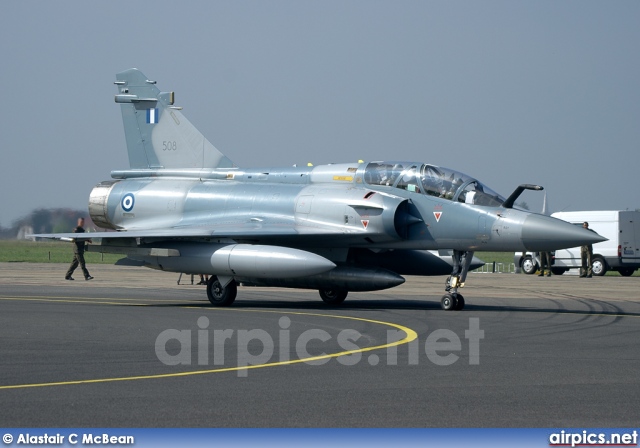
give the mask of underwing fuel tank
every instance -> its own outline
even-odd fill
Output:
[[[240,276],[247,275],[270,278],[291,277],[300,277],[318,274],[332,269],[337,265],[322,256],[309,252],[297,249],[275,246],[239,244],[233,244],[216,250],[211,257],[211,265],[216,275]]]
[[[336,266],[333,262],[319,255],[307,251],[279,246],[240,244],[210,244],[206,245],[197,243],[165,244],[160,243],[153,246],[176,249],[181,255],[172,257],[143,257],[129,256],[129,258],[142,260],[147,266],[167,271],[197,274],[204,274],[235,277],[240,276],[264,278],[299,277],[310,276],[323,273],[332,269]]]

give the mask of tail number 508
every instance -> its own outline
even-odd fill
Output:
[[[170,150],[176,151],[177,149],[177,145],[176,141],[164,141],[162,142],[163,146],[163,151],[172,151]]]

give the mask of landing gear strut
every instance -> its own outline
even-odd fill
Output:
[[[447,280],[445,290],[447,293],[441,298],[441,307],[445,310],[462,310],[465,304],[464,297],[458,292],[458,288],[464,287],[464,283],[473,258],[474,251],[461,251],[453,250],[453,263],[454,267],[452,273]]]

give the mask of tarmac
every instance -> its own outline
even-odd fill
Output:
[[[439,303],[446,277],[410,277],[399,288],[369,293],[351,293],[342,306],[325,306],[316,291],[239,287],[237,301],[229,308],[211,308],[203,286],[191,285],[190,276],[167,273],[141,268],[89,265],[94,280],[84,281],[78,270],[75,282],[64,281],[65,264],[0,263],[0,427],[636,427],[640,418],[640,346],[640,277],[607,276],[582,279],[575,276],[536,277],[519,274],[470,274],[463,292],[467,303],[463,312],[442,311]]]

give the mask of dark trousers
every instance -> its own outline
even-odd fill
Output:
[[[79,264],[86,279],[90,275],[86,267],[85,262],[83,251],[74,251],[74,257],[72,262],[65,276],[66,278],[70,277]]]
[[[580,274],[581,276],[592,275],[592,253],[587,250],[581,250],[581,265]]]
[[[551,268],[550,253],[548,252],[542,251],[544,252],[540,252],[540,270],[543,275],[545,273],[545,267],[549,273],[551,270]]]

